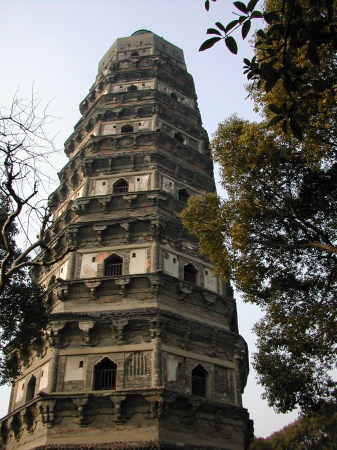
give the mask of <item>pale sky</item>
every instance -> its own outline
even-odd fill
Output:
[[[61,149],[80,117],[78,106],[94,82],[99,61],[114,41],[118,38],[125,37],[142,28],[150,30],[165,39],[183,49],[188,70],[194,78],[203,124],[211,137],[219,123],[233,113],[250,120],[258,120],[253,111],[253,106],[244,88],[246,80],[242,73],[242,58],[251,56],[250,43],[239,43],[239,56],[231,55],[222,42],[205,52],[198,53],[198,48],[206,38],[206,29],[213,26],[216,21],[227,23],[232,20],[232,1],[222,0],[211,4],[211,11],[206,13],[203,0],[18,0],[0,0],[0,25],[1,29],[0,50],[1,65],[0,78],[0,104],[9,106],[18,87],[22,98],[29,98],[34,84],[34,91],[44,104],[50,103],[48,111],[55,119],[49,130],[51,136],[57,134],[55,141],[57,147]],[[266,437],[297,418],[297,414],[277,415],[261,397],[263,389],[257,385],[252,367],[243,400],[255,424],[256,436]],[[239,329],[248,344],[250,354],[254,352],[255,337],[251,330],[254,322],[262,315],[256,306],[243,304],[237,294]],[[1,387],[0,392],[0,418],[7,413],[9,387]],[[68,160],[63,154],[54,161],[55,175]]]

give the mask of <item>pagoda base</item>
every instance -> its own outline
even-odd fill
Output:
[[[224,404],[204,398],[179,394],[158,388],[143,391],[123,392],[85,393],[72,395],[53,394],[36,399],[23,408],[3,418],[1,430],[5,450],[56,449],[109,449],[113,450],[136,449],[196,449],[205,450],[212,449],[241,450],[248,448],[253,428],[248,412],[240,406]]]

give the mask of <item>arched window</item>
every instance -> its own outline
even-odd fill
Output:
[[[192,390],[192,395],[203,396],[201,397],[206,397],[207,393],[207,392],[208,373],[200,364],[192,370],[191,384]]]
[[[184,266],[184,281],[195,285],[196,284],[197,276],[198,271],[197,270],[191,263]]]
[[[116,381],[117,365],[107,357],[100,362],[94,366],[94,390],[112,390],[116,389]]]
[[[186,204],[190,195],[189,194],[187,190],[185,189],[180,189],[178,192],[179,201],[180,201]]]
[[[170,95],[170,97],[174,99],[174,100],[178,100],[178,96],[173,92],[171,92]]]
[[[127,124],[121,127],[121,133],[126,133],[133,132],[133,126],[129,124]]]
[[[131,56],[139,56],[139,55],[138,51],[133,51],[131,54]]]
[[[35,397],[36,381],[36,380],[35,376],[31,376],[31,377],[27,385],[26,396],[26,402],[28,402],[34,398]]]
[[[135,85],[130,85],[129,87],[128,85],[127,91],[137,91],[138,89],[139,88]]]
[[[104,276],[117,276],[122,275],[123,271],[123,258],[115,254],[113,254],[105,260],[104,265]]]
[[[125,179],[121,178],[113,185],[113,191],[115,194],[124,193],[128,192],[129,188],[129,184]]]
[[[174,135],[174,139],[175,139],[180,142],[183,143],[185,142],[184,136],[179,132],[176,132]]]

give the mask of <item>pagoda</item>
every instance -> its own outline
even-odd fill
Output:
[[[129,37],[116,40],[99,63],[97,79],[80,105],[82,116],[64,147],[69,160],[59,174],[60,185],[50,198],[54,221],[46,236],[56,256],[71,246],[77,248],[55,265],[35,271],[34,278],[47,289],[47,300],[51,311],[49,325],[41,339],[22,352],[14,351],[12,356],[20,366],[20,375],[14,380],[8,415],[1,420],[1,433],[4,449],[192,449],[222,449],[241,450],[249,447],[252,425],[241,398],[248,374],[248,353],[245,341],[239,334],[235,301],[232,288],[213,275],[213,267],[209,260],[198,252],[198,242],[183,228],[179,215],[190,197],[215,191],[215,184],[207,134],[203,128],[192,76],[187,71],[182,50],[148,30],[139,30]],[[48,260],[49,254],[40,253],[39,258]]]

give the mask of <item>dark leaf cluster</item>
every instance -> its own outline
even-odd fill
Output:
[[[337,33],[336,10],[333,0],[281,0],[267,1],[263,6],[264,10],[255,10],[259,0],[252,0],[246,4],[241,2],[234,2],[236,19],[225,25],[220,22],[216,22],[216,28],[209,28],[206,33],[216,35],[206,41],[200,46],[200,51],[207,50],[220,40],[224,40],[227,47],[232,53],[237,54],[238,50],[237,40],[231,35],[240,28],[242,40],[250,34],[252,21],[257,19],[263,21],[266,26],[255,31],[254,46],[256,55],[250,60],[245,57],[243,71],[249,81],[254,82],[256,87],[263,90],[267,94],[272,91],[281,83],[288,96],[285,107],[280,107],[281,111],[273,116],[271,124],[282,122],[282,129],[285,134],[290,130],[298,140],[303,140],[305,131],[308,126],[308,117],[299,113],[302,108],[316,102],[321,98],[319,90],[312,89],[309,98],[307,88],[310,78],[304,65],[320,66],[322,62],[322,56],[327,48],[336,53],[337,48]],[[300,60],[297,59],[299,49],[304,57]],[[204,6],[209,10],[209,2]]]
[[[45,300],[45,294],[42,288],[35,284],[31,279],[24,267],[13,274],[9,283],[7,283],[0,295],[0,374],[1,384],[10,382],[19,369],[11,354],[10,345],[15,343],[15,350],[21,352],[27,351],[27,347],[35,340],[40,338],[41,330],[47,325],[47,312]],[[12,258],[16,258],[21,253],[15,242],[17,234],[17,230],[13,222],[8,231],[8,236],[11,246],[14,250]],[[10,207],[7,199],[2,195],[0,195],[0,228],[10,213]],[[0,260],[3,260],[6,253],[2,236],[0,236]],[[7,357],[3,353],[7,353]]]
[[[337,448],[337,405],[333,402],[322,404],[316,410],[306,417],[301,417],[291,424],[279,431],[274,433],[269,437],[265,439],[256,437],[250,446],[250,450],[333,450]]]

